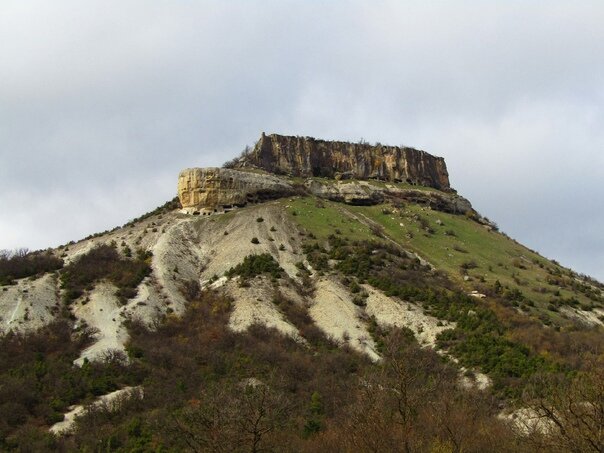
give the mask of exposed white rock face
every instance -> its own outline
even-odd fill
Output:
[[[380,203],[384,200],[384,196],[383,191],[375,187],[364,181],[340,181],[328,184],[324,184],[317,180],[310,179],[306,181],[305,185],[313,195],[334,201],[357,205],[372,205]]]
[[[437,335],[447,329],[454,328],[455,324],[444,321],[440,321],[436,318],[425,314],[420,306],[404,301],[386,296],[383,292],[375,289],[368,285],[363,285],[363,287],[368,294],[366,311],[371,316],[375,316],[376,321],[381,325],[401,327],[407,327],[413,331],[419,343],[424,346],[435,347]]]
[[[59,311],[59,296],[56,276],[52,274],[47,274],[37,279],[20,279],[15,285],[0,287],[0,334],[9,330],[27,332],[39,328],[51,322]]]
[[[561,312],[572,319],[574,319],[583,324],[589,326],[604,326],[604,309],[598,308],[594,308],[590,311],[569,307],[562,307],[560,310]]]
[[[89,301],[85,303],[79,302],[74,311],[76,318],[96,330],[95,338],[95,342],[81,353],[82,354],[76,362],[80,366],[85,358],[92,360],[100,357],[108,351],[113,350],[121,351],[125,353],[124,345],[128,338],[128,334],[126,329],[123,324],[123,310],[115,294],[117,290],[111,283],[101,282],[90,292]]]
[[[74,427],[77,418],[85,414],[87,409],[92,409],[104,407],[112,413],[119,410],[123,402],[131,398],[143,398],[143,392],[141,387],[127,387],[101,396],[88,406],[78,405],[72,406],[69,411],[64,416],[64,420],[51,426],[49,431],[56,435],[64,435],[69,433]]]
[[[236,282],[232,280],[226,285],[225,289],[229,295],[233,298],[233,310],[229,322],[229,327],[234,331],[239,332],[244,331],[256,323],[267,327],[276,329],[283,334],[303,343],[305,342],[299,333],[297,328],[290,322],[286,318],[272,301],[272,297],[274,291],[270,283],[264,278],[255,278],[252,285],[242,287]]]
[[[346,288],[333,278],[321,278],[316,285],[316,291],[313,304],[310,308],[309,314],[318,327],[338,343],[347,344],[352,348],[369,356],[372,360],[377,361],[380,357],[376,350],[375,344],[368,330],[365,322],[362,318],[360,309],[352,301],[352,297]]]

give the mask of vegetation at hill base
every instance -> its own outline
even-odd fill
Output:
[[[80,368],[70,365],[79,347],[71,342],[65,324],[48,328],[26,342],[3,340],[3,369],[12,394],[24,395],[5,403],[1,449],[25,451],[252,451],[317,452],[326,451],[356,452],[383,451],[539,451],[546,444],[551,451],[565,451],[571,439],[545,437],[537,432],[527,438],[520,436],[498,417],[499,401],[487,392],[457,386],[457,370],[432,350],[420,348],[407,329],[379,329],[384,360],[376,365],[352,350],[335,345],[318,330],[306,336],[306,347],[265,327],[255,326],[245,333],[233,333],[227,326],[231,301],[215,292],[205,292],[191,302],[183,318],[169,318],[153,332],[138,323],[130,324],[129,366],[120,357]],[[144,397],[122,400],[117,411],[101,406],[92,408],[77,421],[73,435],[57,438],[44,432],[44,426],[57,420],[67,405],[123,385],[144,384]],[[579,379],[566,374],[534,374],[526,402],[550,408],[577,397],[572,383]],[[600,383],[594,370],[581,373],[582,390],[597,398]],[[555,379],[559,380],[556,394],[534,393],[539,379]],[[571,435],[578,438],[585,433],[579,425]],[[279,307],[292,304],[280,295]],[[33,405],[29,395],[38,395]]]
[[[102,364],[85,361],[82,367],[74,366],[73,362],[91,341],[91,332],[85,329],[74,334],[71,324],[66,321],[58,321],[30,335],[10,333],[0,338],[0,451],[51,451],[58,447],[57,441],[47,432],[48,426],[63,420],[63,415],[72,404],[82,404],[125,385],[141,381],[137,377],[135,368],[126,366],[125,357],[115,354],[107,354]]]

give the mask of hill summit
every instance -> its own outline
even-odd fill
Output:
[[[371,145],[365,142],[357,143],[321,140],[310,137],[288,136],[262,133],[261,137],[252,150],[230,163],[231,168],[259,168],[275,174],[299,177],[322,177],[340,179],[373,179],[394,182],[402,182],[430,187],[445,191],[450,189],[448,173],[444,159],[416,149],[407,147],[387,146],[380,144]]]
[[[469,201],[457,195],[450,185],[444,159],[412,148],[318,140],[308,137],[283,136],[274,134],[266,136],[264,132],[252,151],[247,150],[239,157],[225,164],[226,168],[197,168],[185,169],[179,174],[178,195],[185,212],[203,214],[225,212],[248,203],[278,198],[304,192],[323,198],[358,205],[375,205],[392,198],[409,199],[427,204],[445,212],[464,213],[473,210]],[[414,190],[414,186],[438,189],[434,191]]]

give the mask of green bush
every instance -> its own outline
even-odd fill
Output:
[[[246,279],[254,277],[263,274],[270,274],[273,278],[277,278],[281,277],[283,270],[270,254],[264,253],[265,254],[253,255],[249,255],[244,258],[243,262],[232,268],[225,274],[229,277],[232,277],[238,275]]]

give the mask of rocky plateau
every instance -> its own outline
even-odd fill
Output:
[[[232,163],[233,168],[260,168],[272,173],[306,178],[311,177],[322,177],[340,179],[374,179],[395,182],[402,182],[430,187],[445,191],[451,190],[447,169],[444,159],[414,148],[357,143],[321,140],[310,137],[286,136],[275,134],[267,135],[263,133],[251,152],[246,153]]]
[[[230,168],[188,168],[179,173],[178,194],[183,212],[204,215],[223,212],[252,203],[289,196],[296,193],[308,193],[322,198],[354,205],[373,205],[389,200],[404,200],[425,205],[437,210],[458,214],[473,210],[468,200],[456,194],[450,187],[444,160],[415,149],[317,140],[311,138],[291,137],[263,134],[251,153],[247,153],[229,164]]]

